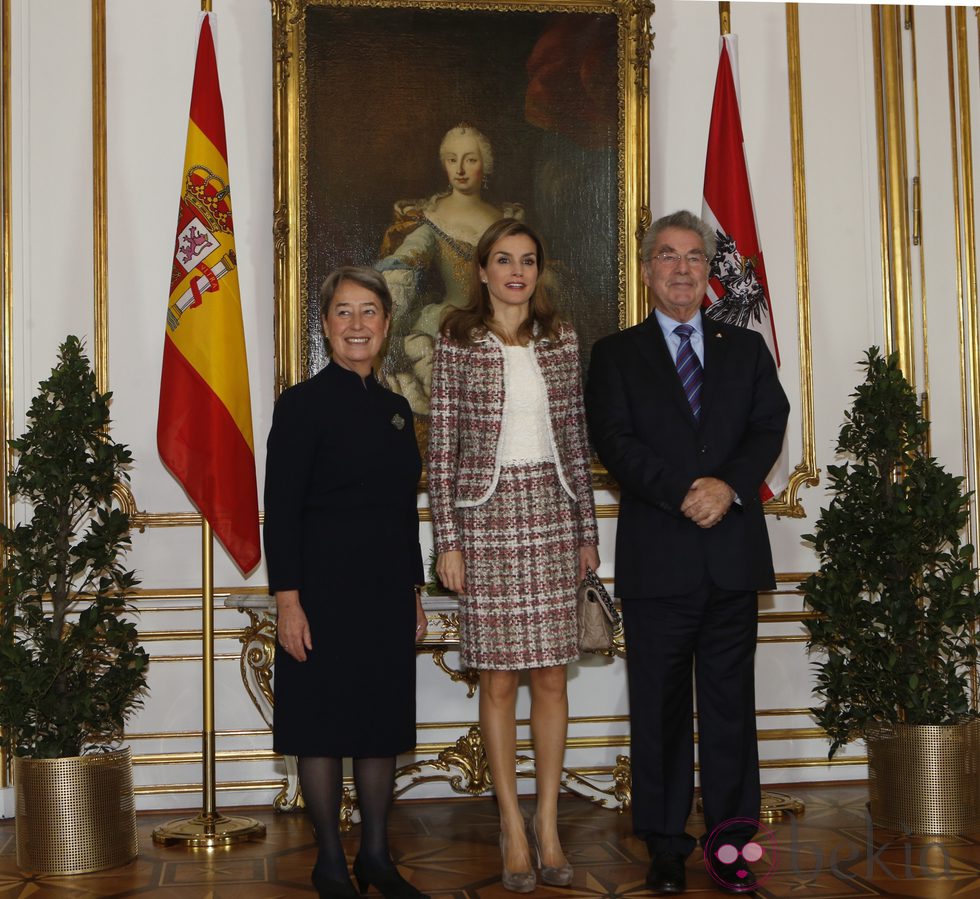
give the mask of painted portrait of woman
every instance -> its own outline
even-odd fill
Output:
[[[302,366],[309,377],[326,362],[311,288],[342,261],[371,266],[382,273],[394,300],[391,330],[378,371],[385,386],[407,398],[414,412],[421,446],[426,444],[434,340],[445,312],[465,304],[475,244],[490,225],[506,217],[525,222],[539,232],[550,257],[546,277],[555,279],[563,317],[575,325],[586,361],[593,341],[621,326],[627,284],[624,222],[637,214],[624,208],[624,101],[618,9],[607,13],[544,12],[530,8],[436,9],[408,0],[405,6],[317,2],[306,7],[302,122],[298,142],[303,162],[303,341]],[[393,60],[392,65],[364,66],[367,58]],[[340,110],[362,111],[354,121]]]
[[[448,185],[428,198],[399,200],[394,207],[394,221],[384,234],[377,266],[388,284],[394,302],[391,335],[381,374],[390,389],[406,397],[416,414],[428,414],[434,342],[446,310],[466,305],[476,243],[487,228],[501,218],[524,219],[523,205],[510,202],[495,205],[483,196],[495,169],[491,144],[481,130],[462,122],[445,133],[437,156]]]

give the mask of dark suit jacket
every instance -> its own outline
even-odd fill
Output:
[[[601,339],[593,347],[585,398],[591,435],[600,459],[622,488],[616,545],[616,593],[626,599],[682,595],[693,591],[708,578],[720,589],[744,591],[766,589],[775,584],[771,553],[758,489],[780,452],[789,409],[772,357],[759,333],[704,319],[704,378],[700,424],[693,417],[656,316],[652,314],[641,324]],[[679,508],[694,479],[709,475],[729,483],[740,499],[714,528],[702,529],[682,515]]]

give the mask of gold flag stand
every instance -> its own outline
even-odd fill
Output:
[[[209,522],[202,517],[202,567],[203,571],[202,608],[203,726],[202,737],[203,787],[203,807],[201,813],[190,818],[172,820],[154,829],[152,836],[154,843],[165,845],[181,844],[192,847],[217,847],[264,837],[266,833],[265,825],[250,817],[222,815],[216,811],[214,705],[214,672],[213,559],[213,534]]]
[[[203,807],[201,813],[193,817],[173,820],[154,829],[152,836],[154,843],[165,845],[180,844],[191,847],[212,848],[264,837],[266,833],[265,825],[250,817],[221,815],[216,810],[214,705],[214,667],[213,564],[213,535],[211,526],[202,513],[202,615],[203,723],[202,731]],[[201,0],[201,10],[206,13],[211,12],[212,0]]]

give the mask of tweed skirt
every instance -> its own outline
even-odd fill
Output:
[[[465,566],[466,592],[459,595],[460,649],[462,666],[479,669],[516,670],[562,665],[578,657],[576,611],[578,560],[577,528],[573,501],[562,488],[554,462],[503,465],[496,489],[484,504],[457,509]]]

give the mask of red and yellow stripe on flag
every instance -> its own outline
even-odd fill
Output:
[[[203,14],[199,36],[168,305],[157,434],[159,453],[243,573],[251,571],[260,560],[255,462],[246,353],[236,261],[223,113],[210,14]]]

